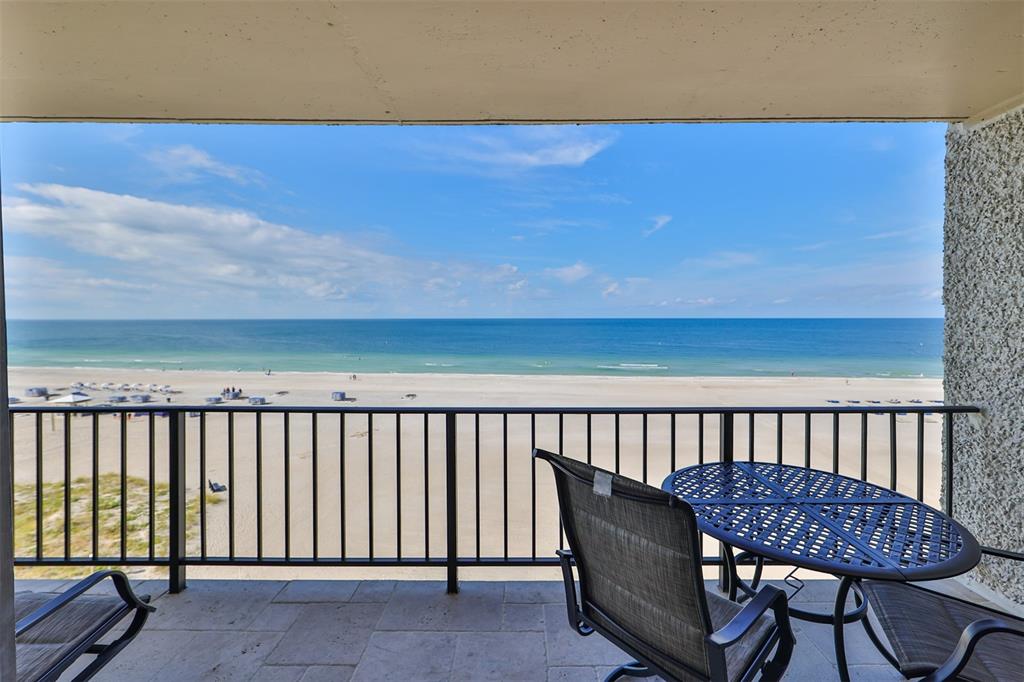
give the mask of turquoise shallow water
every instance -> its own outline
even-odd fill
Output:
[[[14,366],[92,367],[180,369],[367,372],[474,373],[673,376],[812,376],[940,377],[942,373],[942,319],[510,319],[501,320],[283,320],[9,321],[9,361]]]

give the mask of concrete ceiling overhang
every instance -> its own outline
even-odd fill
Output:
[[[460,2],[191,1],[131,2],[0,0],[0,118],[6,120],[252,121],[311,122],[545,122],[715,120],[962,120],[1014,106],[1024,92],[1024,1],[785,2],[536,2],[467,0]]]

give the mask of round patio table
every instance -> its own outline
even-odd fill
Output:
[[[895,491],[838,474],[803,467],[763,462],[715,462],[688,467],[669,474],[661,488],[688,502],[694,510],[699,530],[727,545],[775,562],[832,574],[840,579],[832,615],[789,609],[793,617],[832,624],[840,679],[849,680],[843,637],[843,624],[866,617],[866,603],[860,603],[858,581],[864,579],[915,581],[947,578],[966,572],[978,564],[981,556],[979,545],[969,531],[942,512]],[[738,580],[730,548],[726,554],[732,580],[750,594],[751,590]],[[858,605],[852,613],[845,612],[846,598],[853,585]]]

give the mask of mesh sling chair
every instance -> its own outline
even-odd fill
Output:
[[[607,677],[608,681],[624,676],[661,676],[667,680],[751,680],[761,671],[763,679],[778,680],[787,668],[794,642],[784,592],[766,585],[744,607],[704,589],[696,520],[688,503],[660,490],[550,452],[535,449],[534,456],[550,463],[554,470],[561,517],[571,551],[558,551],[563,574],[569,623],[581,636],[597,632],[635,658],[634,662],[620,667]],[[580,591],[578,602],[572,564],[578,571]]]
[[[125,574],[114,569],[95,573],[61,594],[21,592],[15,594],[17,682],[49,682],[55,680],[83,654],[92,654],[97,657],[73,679],[77,682],[90,679],[138,635],[153,607],[148,604],[148,597],[135,595]],[[108,645],[98,643],[113,627],[130,614],[134,616],[123,633]],[[112,579],[117,594],[85,594],[106,578]]]
[[[870,639],[888,661],[907,678],[925,676],[923,682],[938,682],[948,680],[968,680],[974,682],[998,682],[1024,679],[1024,619],[907,583],[870,580],[862,582],[861,589],[889,646],[884,646],[867,617],[862,621]],[[1021,556],[986,548],[982,552],[999,557],[1021,561]]]

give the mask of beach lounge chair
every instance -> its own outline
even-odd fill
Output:
[[[554,470],[561,518],[570,549],[559,551],[570,626],[580,635],[601,634],[636,660],[612,671],[605,682],[625,676],[660,676],[666,680],[749,680],[760,671],[764,680],[778,680],[786,670],[794,645],[785,593],[772,586],[763,586],[745,606],[705,590],[701,567],[702,557],[694,512],[686,502],[663,491],[549,452],[535,449],[534,456],[548,462]],[[580,591],[578,600],[572,565],[577,569]]]
[[[125,574],[119,571],[107,570],[95,573],[61,594],[21,592],[15,594],[17,682],[49,682],[56,679],[84,653],[97,656],[88,666],[75,676],[76,681],[89,679],[133,640],[143,626],[150,612],[156,610],[148,603],[149,597],[135,595]],[[99,640],[128,615],[133,616],[128,628],[109,644],[98,644]],[[85,594],[106,578],[111,578],[117,594]]]
[[[947,680],[968,680],[976,682],[998,682],[1021,679],[1021,672],[1024,667],[1024,619],[907,583],[871,580],[863,582],[861,586],[875,621],[880,627],[888,645],[883,644],[868,617],[862,621],[871,640],[887,660],[907,679],[924,676],[924,682],[935,682]],[[1021,560],[998,550],[982,549],[984,553],[1008,559]]]

